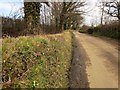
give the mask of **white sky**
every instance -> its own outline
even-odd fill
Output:
[[[92,23],[95,24],[99,24],[100,20],[100,10],[97,6],[98,0],[87,0],[87,5],[88,3],[87,7],[88,11],[85,16],[85,22],[84,23],[88,25],[91,25]]]
[[[19,8],[23,7],[23,2],[22,4],[23,0],[0,0],[0,15],[3,16],[10,16],[8,15],[12,12],[15,12],[19,10]],[[88,7],[86,7],[89,12],[85,14],[87,15],[84,16],[85,18],[84,24],[91,25],[91,23],[95,23],[94,24],[99,22],[100,20],[100,15],[99,10],[96,6],[96,3],[99,1],[97,0],[87,0],[88,5],[86,6]]]

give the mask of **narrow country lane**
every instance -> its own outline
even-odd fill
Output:
[[[74,37],[76,41],[75,40],[76,44],[77,42],[76,47],[74,46],[74,52],[72,64],[71,73],[71,81],[74,80],[71,83],[71,87],[77,87],[75,86],[82,88],[88,87],[87,84],[90,88],[118,88],[118,45],[115,45],[110,42],[106,42],[105,40],[99,39],[101,38],[91,36],[86,34],[75,32],[74,33],[75,37]],[[76,68],[75,65],[81,62],[85,62],[83,63],[84,67],[82,65],[82,71],[85,71],[83,72],[79,72],[81,68],[79,68],[80,66],[79,64]],[[85,85],[81,84],[80,78],[85,78],[87,79],[83,79],[87,85]],[[78,75],[77,74],[75,78],[75,73],[80,75]],[[76,83],[80,83],[78,84],[76,86]],[[75,50],[75,48],[76,48],[78,49]],[[78,78],[79,80],[75,79]],[[85,75],[82,75],[83,74]]]

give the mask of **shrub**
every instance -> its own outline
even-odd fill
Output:
[[[85,30],[81,30],[80,28],[79,32],[82,33],[86,33],[86,31]]]
[[[94,34],[99,35],[106,36],[112,38],[118,39],[120,35],[120,28],[119,30],[120,25],[119,22],[115,21],[112,22],[108,24],[102,25],[100,25],[96,27],[94,27],[94,32],[93,30]]]
[[[69,77],[68,79],[70,65],[71,61],[71,47],[72,49],[71,40],[71,34],[68,32],[64,32],[64,33],[56,35],[41,36],[37,36],[29,37],[31,36],[25,37],[26,36],[15,38],[10,38],[10,37],[3,39],[3,48],[2,46],[3,52],[2,54],[3,58],[3,66],[2,70],[3,74],[2,78],[3,82],[3,87],[19,88],[58,88],[62,87],[65,88],[69,87]]]
[[[89,28],[88,31],[89,34],[92,34],[93,33],[93,29],[91,28]]]

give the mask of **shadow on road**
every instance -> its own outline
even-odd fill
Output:
[[[73,57],[71,65],[70,76],[70,88],[89,88],[89,86],[86,70],[86,63],[89,59],[87,56],[85,51],[82,46],[74,35],[73,36]]]

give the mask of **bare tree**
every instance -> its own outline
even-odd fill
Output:
[[[120,19],[120,1],[118,0],[113,0],[110,2],[106,2],[105,5],[106,8],[104,10],[106,13],[113,17],[117,17],[119,21]]]
[[[101,25],[103,25],[103,22],[104,14],[105,2],[102,2],[101,11]]]
[[[66,27],[67,24],[67,27],[70,26],[70,20],[73,20],[73,17],[77,15],[79,15],[80,16],[82,12],[83,14],[83,12],[80,8],[84,6],[85,6],[85,2],[81,0],[74,2],[70,1],[72,2],[66,2],[56,3],[52,3],[52,10],[55,17],[54,16],[56,24],[56,28],[60,30],[57,31],[61,31],[65,29]],[[69,22],[69,26],[68,24]]]
[[[79,8],[84,6],[85,4],[85,2],[79,1],[77,2],[63,2],[62,5],[62,10],[60,14],[60,22],[59,29],[62,30],[63,30],[64,27],[63,26],[65,22],[66,19],[67,21],[67,18],[73,16],[77,14],[81,14],[82,11],[77,8]]]

